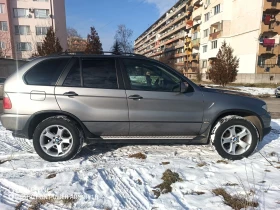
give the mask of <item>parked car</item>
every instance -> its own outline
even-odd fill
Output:
[[[9,77],[5,84],[3,105],[4,113],[1,117],[1,121],[4,127],[13,132],[13,136],[22,138],[33,139],[33,145],[39,156],[48,161],[64,161],[74,158],[82,148],[83,143],[161,143],[206,144],[213,143],[217,151],[222,157],[235,160],[250,156],[256,148],[258,144],[271,129],[270,125],[271,119],[265,102],[259,99],[242,96],[235,92],[200,87],[173,69],[155,60],[138,55],[70,55],[41,57],[30,62],[21,68],[18,73]]]
[[[4,83],[6,79],[7,78],[0,78],[0,97],[2,100],[3,96],[3,91]]]
[[[277,99],[280,95],[280,86],[275,89],[275,95]]]

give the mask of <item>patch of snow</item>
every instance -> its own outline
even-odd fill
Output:
[[[224,204],[222,197],[213,195],[212,190],[219,187],[223,187],[232,195],[239,194],[244,195],[252,190],[251,198],[259,202],[259,209],[280,209],[280,201],[279,197],[280,189],[279,169],[280,165],[280,119],[272,121],[272,131],[259,145],[257,150],[251,157],[238,161],[227,161],[228,164],[216,162],[222,159],[211,145],[197,146],[176,145],[170,146],[146,145],[138,146],[125,146],[111,145],[97,146],[89,145],[83,148],[81,152],[74,160],[57,163],[52,163],[42,160],[36,153],[26,152],[19,143],[19,139],[12,137],[11,133],[0,126],[0,161],[8,160],[0,165],[0,209],[8,210],[13,209],[19,202],[24,201],[24,209],[28,209],[33,198],[53,197],[58,199],[56,203],[44,205],[44,209],[71,209],[71,207],[62,203],[61,198],[72,197],[79,199],[74,204],[73,209],[126,209],[158,209],[162,210],[177,209],[208,209],[221,209],[226,210],[231,208]],[[177,172],[183,181],[172,184],[172,193],[162,194],[157,200],[152,191],[158,184],[163,183],[161,179],[163,172],[168,169]],[[127,155],[141,152],[147,155],[147,159],[141,160],[131,158]],[[56,174],[54,178],[47,179],[49,174]],[[197,166],[201,162],[206,163],[201,167]],[[196,192],[206,193],[198,196]],[[237,185],[229,187],[229,183]],[[161,162],[171,162],[165,165]]]
[[[265,94],[274,95],[275,93],[275,88],[266,88],[250,87],[245,87],[237,86],[239,87],[232,87],[235,88],[239,89],[241,92],[248,93],[249,93],[253,95],[261,95]]]

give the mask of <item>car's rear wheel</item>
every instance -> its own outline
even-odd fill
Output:
[[[78,154],[81,149],[83,142],[83,137],[82,133],[74,122],[64,116],[54,116],[56,117],[51,117],[41,122],[36,128],[33,137],[33,142],[34,148],[38,155],[45,160],[52,162],[64,161],[69,160],[73,158]]]
[[[236,116],[232,116],[221,119],[213,129],[213,143],[218,153],[224,158],[232,160],[239,160],[245,157],[249,156],[253,153],[257,146],[259,141],[259,137],[258,132],[255,126],[249,121],[243,118]]]

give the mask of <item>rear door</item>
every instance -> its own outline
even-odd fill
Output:
[[[180,88],[181,78],[164,66],[158,63],[144,59],[128,58],[130,59],[122,59],[123,63],[124,75],[126,75],[126,92],[128,97],[128,101],[130,125],[130,136],[148,136],[152,135],[159,136],[174,136],[179,135],[196,136],[199,132],[202,124],[203,114],[203,98],[201,93],[194,90],[190,85],[189,92],[185,93],[180,93]]]
[[[82,121],[89,131],[98,136],[119,135],[128,135],[129,130],[128,113],[128,109],[126,95],[122,81],[119,76],[119,72],[116,59],[111,57],[104,58],[104,57],[85,57],[81,58],[74,58],[71,65],[64,73],[59,85],[55,89],[55,94],[59,105],[61,109],[74,115]]]

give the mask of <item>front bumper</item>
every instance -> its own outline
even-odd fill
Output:
[[[272,128],[270,127],[266,127],[268,128],[264,128],[263,131],[263,136],[264,136],[270,133]]]

